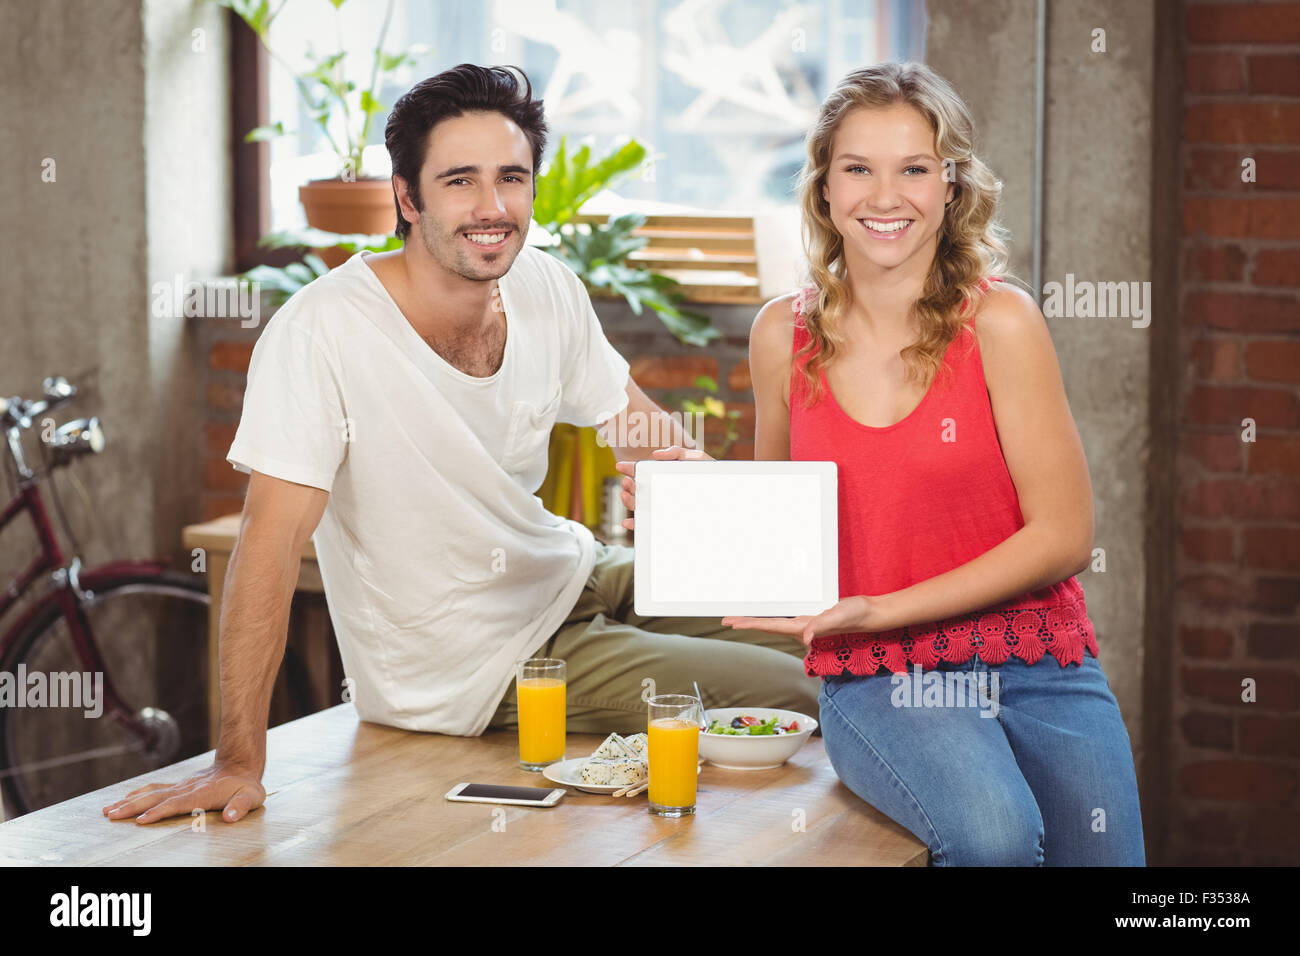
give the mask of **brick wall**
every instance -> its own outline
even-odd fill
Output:
[[[1260,865],[1294,863],[1300,853],[1300,400],[1300,3],[1190,3],[1184,4],[1186,45],[1182,156],[1182,379],[1178,436],[1176,666],[1171,727],[1174,819],[1168,821],[1170,863]],[[1243,159],[1254,158],[1256,181],[1242,182]],[[1242,702],[1244,679],[1256,685],[1256,702]],[[1256,423],[1255,441],[1242,440],[1247,417]]]

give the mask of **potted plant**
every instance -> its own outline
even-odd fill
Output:
[[[678,284],[671,278],[627,263],[629,254],[646,246],[649,240],[631,234],[646,222],[645,216],[635,212],[610,217],[606,223],[593,226],[572,223],[584,204],[599,192],[640,168],[646,160],[646,149],[633,138],[592,163],[589,145],[571,152],[563,136],[545,172],[537,177],[537,191],[533,206],[533,220],[553,237],[548,250],[570,266],[593,294],[622,296],[637,315],[647,305],[682,343],[702,346],[720,335],[706,314],[681,308],[683,296],[675,290]]]
[[[309,47],[304,54],[310,69],[298,72],[269,42],[270,27],[289,0],[282,0],[272,9],[270,0],[217,0],[218,4],[232,10],[253,30],[270,56],[293,74],[297,90],[313,121],[339,160],[339,172],[335,177],[308,182],[298,189],[309,227],[331,233],[372,235],[394,233],[396,223],[390,177],[370,175],[363,165],[363,154],[375,117],[385,109],[375,96],[387,75],[424,54],[429,48],[418,44],[403,52],[389,53],[382,49],[393,12],[393,0],[389,0],[369,69],[369,87],[358,90],[357,85],[345,76],[346,50],[319,56]],[[282,121],[253,129],[243,138],[247,142],[267,140],[287,133]],[[317,253],[329,268],[339,264],[351,253],[338,246],[316,248]],[[346,0],[329,0],[337,15]]]

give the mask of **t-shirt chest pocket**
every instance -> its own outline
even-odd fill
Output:
[[[562,397],[562,389],[557,385],[553,394],[541,405],[526,401],[514,401],[500,466],[506,471],[517,474],[526,471],[539,455],[544,455],[548,446],[550,434],[557,417]]]

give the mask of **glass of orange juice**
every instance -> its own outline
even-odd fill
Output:
[[[649,809],[652,814],[674,818],[695,813],[699,736],[703,714],[699,698],[685,695],[659,695],[648,698],[648,715]]]
[[[523,770],[540,771],[547,765],[563,759],[565,754],[566,714],[566,672],[564,659],[537,658],[518,662],[516,683],[520,763]]]

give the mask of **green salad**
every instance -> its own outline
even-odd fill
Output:
[[[798,732],[799,728],[797,721],[792,721],[786,725],[780,725],[778,716],[774,714],[765,720],[749,715],[737,716],[726,724],[716,719],[712,721],[706,732],[712,734],[737,735],[775,735]]]

